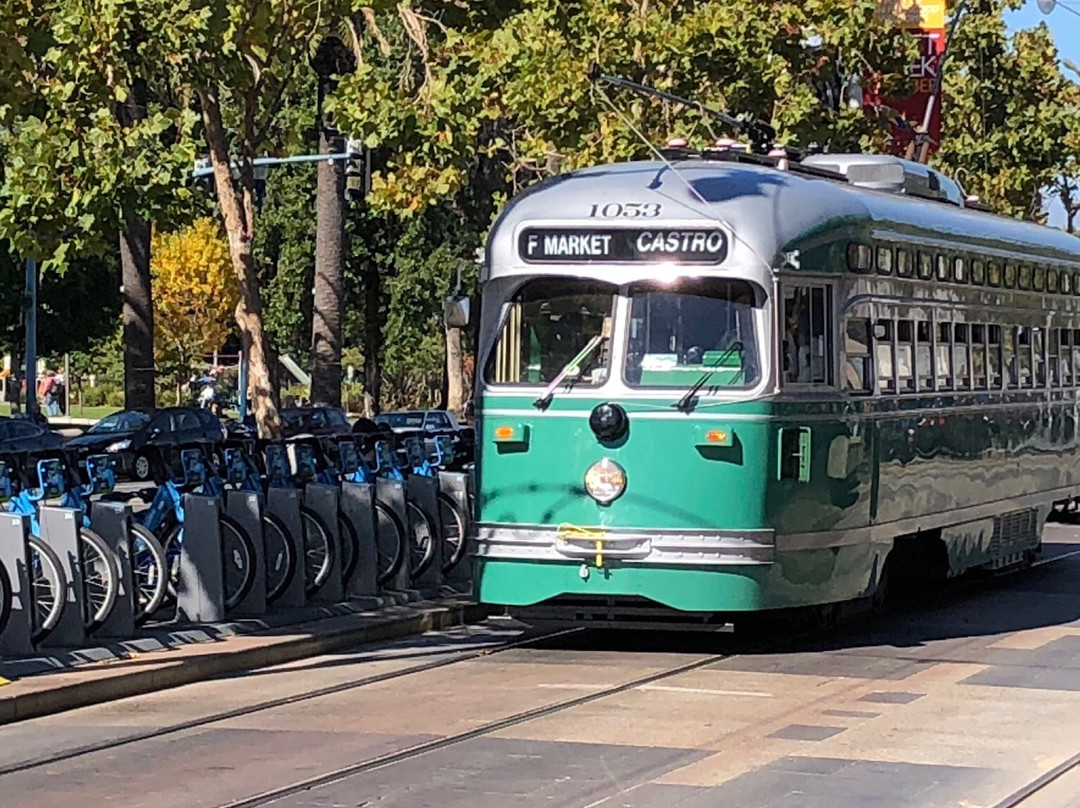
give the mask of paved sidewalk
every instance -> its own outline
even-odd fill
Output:
[[[372,598],[363,604],[348,603],[220,624],[148,629],[143,638],[104,645],[90,649],[48,651],[31,658],[0,660],[0,724],[179,686],[230,673],[284,663],[370,643],[436,630],[483,619],[488,612],[465,595],[448,592],[445,597],[407,602],[405,597]]]

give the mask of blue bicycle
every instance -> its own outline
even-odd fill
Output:
[[[158,538],[165,552],[169,594],[174,600],[179,576],[181,548],[185,540],[183,494],[201,492],[207,478],[207,467],[203,451],[198,448],[185,448],[180,451],[181,476],[176,479],[168,479],[156,489],[147,509],[135,515],[134,522]],[[254,581],[254,547],[252,541],[240,524],[226,514],[220,514],[219,519],[224,584],[225,608],[234,608],[248,593]],[[162,468],[168,468],[167,463],[162,463]]]
[[[466,530],[466,514],[454,498],[440,490],[437,494],[438,514],[442,539],[449,549],[444,557],[441,569],[444,574],[448,573],[458,565],[465,555],[467,549]],[[408,437],[402,441],[411,467],[410,473],[417,476],[437,478],[441,469],[451,466],[456,458],[451,437],[446,435],[439,435],[434,438],[434,455],[428,456],[423,438],[418,436]]]
[[[32,640],[38,643],[57,625],[64,606],[62,594],[67,584],[60,559],[53,549],[40,540],[39,506],[49,500],[60,500],[60,506],[71,507],[70,502],[65,500],[67,490],[64,461],[56,457],[38,460],[36,465],[39,487],[31,487],[21,473],[18,487],[13,483],[13,468],[6,463],[0,464],[0,497],[5,498],[8,511],[28,518],[31,534],[28,544],[33,601]],[[79,562],[83,581],[84,627],[87,632],[92,632],[102,625],[114,606],[119,592],[120,572],[117,560],[104,540],[85,523],[79,530]]]
[[[167,561],[163,547],[153,534],[133,521],[130,526],[130,537],[135,598],[134,617],[136,625],[143,625],[160,607],[167,593],[167,582],[166,577]],[[90,455],[84,461],[87,482],[83,482],[73,470],[71,482],[61,496],[60,506],[79,509],[83,514],[84,527],[90,529],[90,497],[97,495],[110,495],[115,487],[114,461],[109,455]]]
[[[261,516],[265,561],[266,598],[268,602],[274,602],[284,593],[296,569],[296,558],[288,529],[284,522],[274,514],[264,511]],[[223,448],[223,469],[212,471],[205,484],[205,492],[211,495],[224,497],[228,489],[264,494],[267,486],[257,467],[246,450],[241,445]]]

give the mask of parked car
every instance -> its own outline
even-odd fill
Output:
[[[311,435],[322,438],[352,436],[352,426],[342,408],[319,406],[311,407],[285,408],[280,411],[284,438],[288,438],[303,435]]]
[[[167,454],[168,448],[187,443],[218,443],[226,437],[226,430],[219,420],[207,410],[188,407],[163,408],[152,413],[135,410],[125,410],[106,417],[92,427],[83,435],[69,440],[66,445],[81,457],[94,453],[104,452],[116,457],[116,472],[141,482],[150,480],[161,471],[159,465],[163,450]]]
[[[20,418],[0,417],[0,452],[13,452],[32,451],[42,449],[56,449],[62,447],[64,443],[63,437],[58,433],[42,427],[28,420]]]

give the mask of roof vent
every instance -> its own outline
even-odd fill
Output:
[[[843,175],[850,184],[871,189],[945,202],[963,207],[965,196],[959,184],[922,164],[887,155],[838,154],[834,155],[813,155],[802,160],[803,165],[830,170]]]

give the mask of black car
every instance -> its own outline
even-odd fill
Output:
[[[218,443],[226,437],[226,432],[219,419],[205,409],[182,407],[166,408],[149,413],[137,410],[125,410],[108,416],[81,436],[71,439],[66,446],[77,451],[80,457],[91,454],[104,452],[115,456],[117,473],[142,481],[151,480],[159,470],[159,462],[172,446],[189,443]]]
[[[473,459],[475,439],[473,428],[459,423],[453,414],[445,410],[410,410],[383,413],[376,416],[373,425],[378,428],[387,429],[402,437],[410,435],[422,435],[429,454],[434,454],[434,438],[438,435],[449,435],[452,440],[455,457],[454,465],[458,466]]]
[[[316,406],[314,407],[286,408],[280,411],[283,438],[288,438],[303,435],[312,435],[316,437],[346,437],[352,435],[352,426],[342,408]]]
[[[0,452],[13,452],[32,451],[42,449],[57,449],[63,445],[64,439],[60,434],[39,426],[28,420],[19,418],[0,417]]]

